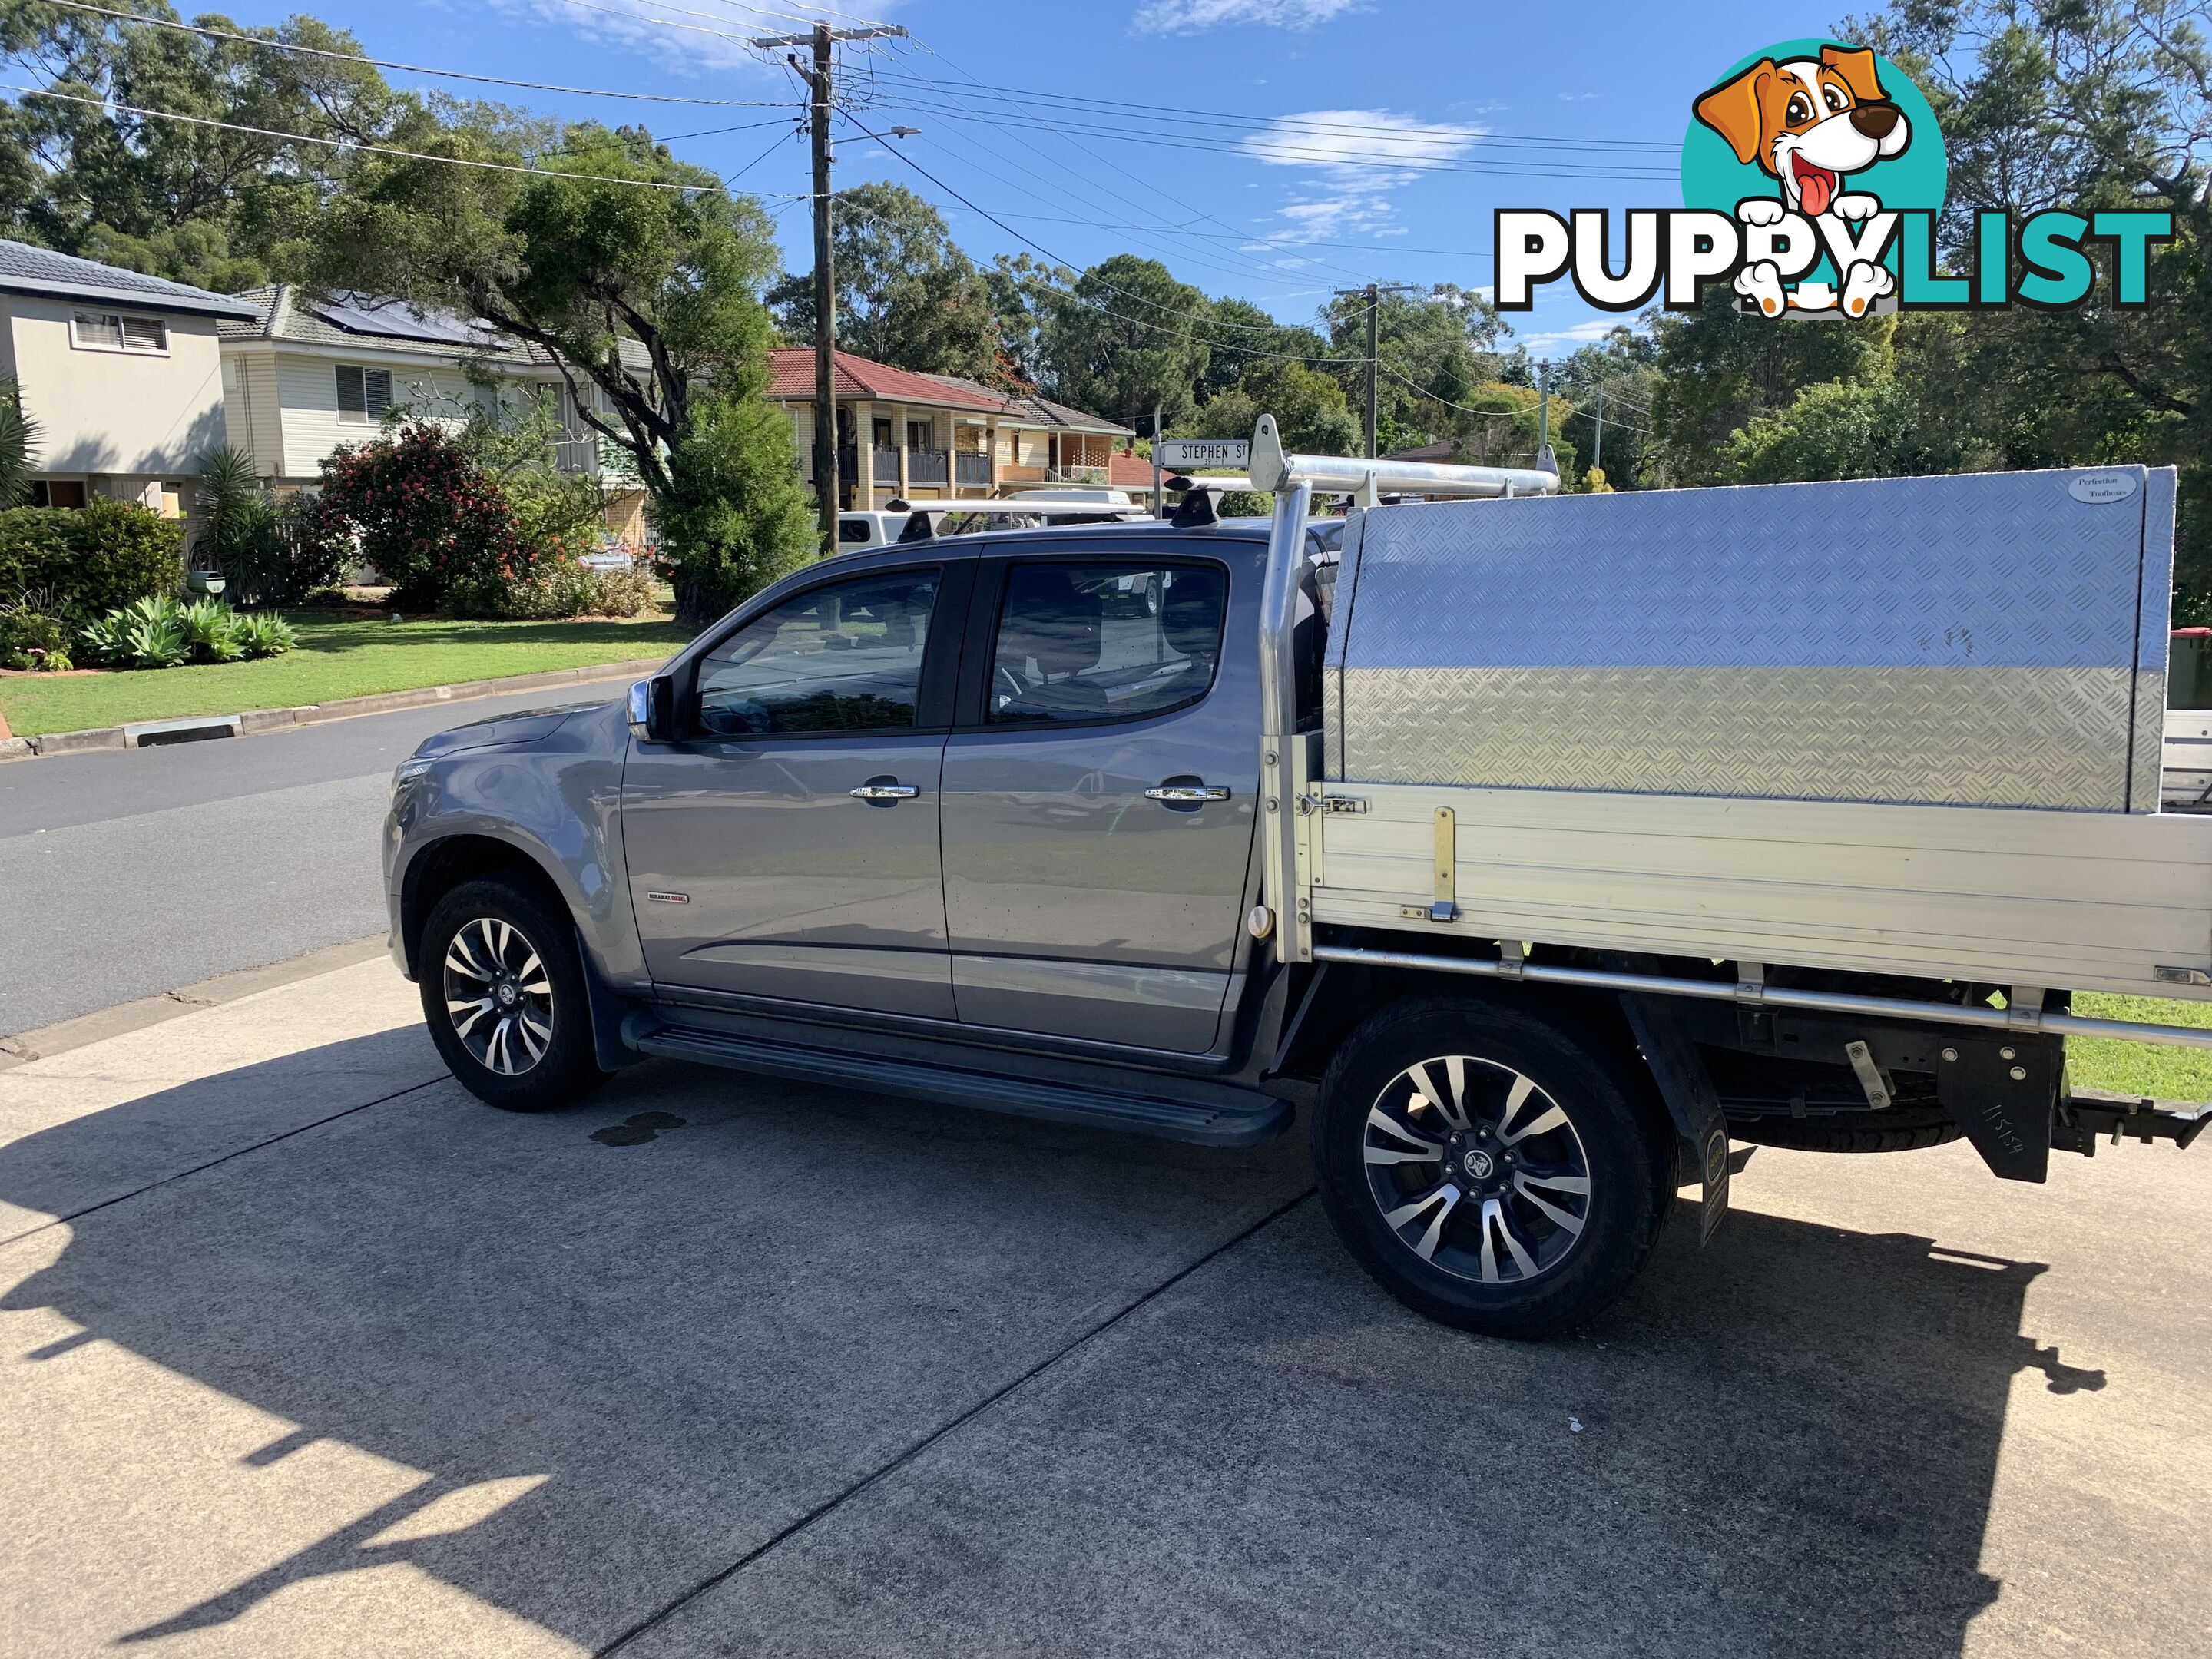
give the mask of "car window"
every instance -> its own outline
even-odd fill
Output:
[[[914,727],[929,623],[938,589],[939,572],[933,569],[878,574],[811,590],[750,622],[700,661],[696,724],[706,732],[724,735],[887,730]]]
[[[872,532],[870,523],[866,520],[840,520],[838,526],[838,539],[841,544],[866,544],[870,541]]]
[[[986,717],[994,723],[1034,723],[1135,717],[1163,712],[1204,696],[1212,680],[1220,650],[1227,586],[1225,572],[1213,565],[1079,564],[1056,562],[1016,565],[1010,569],[996,636]]]

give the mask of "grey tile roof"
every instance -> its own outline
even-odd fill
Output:
[[[144,309],[232,319],[246,314],[237,300],[192,287],[16,241],[0,240],[0,291],[56,298],[90,300],[131,305]]]
[[[352,331],[335,325],[315,312],[312,297],[293,284],[278,284],[246,291],[234,297],[251,308],[250,320],[220,323],[218,332],[225,339],[265,339],[312,345],[360,348],[373,344],[375,349],[453,362],[473,357],[552,368],[555,359],[540,347],[501,336],[488,340],[481,348],[469,349],[450,342],[436,342],[397,334],[389,336]],[[624,338],[620,344],[623,362],[635,372],[650,373],[650,355],[641,343]]]

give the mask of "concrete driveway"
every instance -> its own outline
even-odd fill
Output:
[[[654,1063],[555,1116],[502,1116],[446,1081],[397,975],[370,962],[0,1073],[0,1653],[33,1655],[2147,1655],[2212,1652],[2212,1599],[2200,1545],[2212,1516],[2212,1270],[2205,1266],[2212,1153],[2128,1146],[2060,1163],[2047,1188],[2001,1186],[1957,1148],[1882,1160],[1755,1154],[1712,1249],[1680,1220],[1632,1297],[1580,1337],[1537,1346],[1474,1340],[1408,1316],[1348,1265],[1316,1210],[1296,1140],[1245,1153],[1205,1152]]]

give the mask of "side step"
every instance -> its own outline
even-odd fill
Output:
[[[2055,1147],[2094,1157],[2098,1136],[2107,1134],[2116,1146],[2124,1136],[2148,1144],[2159,1139],[2172,1140],[2179,1149],[2186,1149],[2212,1120],[2212,1104],[2169,1102],[2096,1091],[2076,1090],[2060,1106],[2051,1139]]]
[[[1086,1124],[1204,1146],[1231,1147],[1251,1146],[1287,1127],[1293,1113],[1289,1102],[1255,1091],[1238,1091],[1249,1103],[1206,1103],[945,1065],[763,1040],[696,1027],[653,1023],[650,1016],[634,1014],[624,1023],[623,1041],[641,1053],[817,1083],[842,1083],[870,1091],[1037,1119]]]

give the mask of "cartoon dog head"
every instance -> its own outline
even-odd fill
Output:
[[[1693,106],[1697,118],[1727,139],[1740,162],[1754,162],[1779,181],[1789,209],[1815,216],[1826,213],[1841,189],[1843,177],[1903,152],[1910,140],[1910,123],[1881,87],[1872,52],[1827,44],[1815,58],[1763,59],[1698,97]]]

